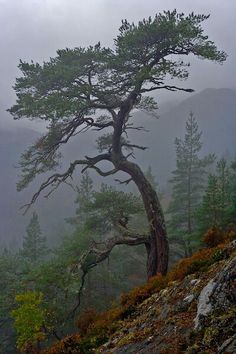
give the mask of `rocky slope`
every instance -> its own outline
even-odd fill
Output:
[[[166,277],[158,276],[152,279],[143,286],[132,290],[129,294],[123,295],[120,305],[116,306],[109,311],[102,314],[88,312],[81,316],[78,321],[79,333],[65,338],[43,353],[50,354],[70,353],[123,354],[177,354],[181,353],[192,354],[211,354],[236,353],[236,240],[220,245],[213,248],[206,248],[196,253],[192,257],[181,260],[170,272]],[[231,237],[236,238],[236,229]]]
[[[139,305],[130,318],[125,320],[121,325],[121,329],[115,333],[109,341],[98,350],[99,353],[114,353],[118,354],[129,353],[145,354],[190,353],[236,353],[236,240],[217,254],[222,259],[218,262],[214,263],[206,272],[190,274],[181,281],[175,281],[159,292],[154,294]]]

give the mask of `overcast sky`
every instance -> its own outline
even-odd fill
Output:
[[[236,23],[235,19],[236,7],[236,0],[122,0],[0,0],[0,19],[1,27],[0,36],[1,60],[0,71],[0,102],[2,109],[10,106],[14,101],[14,93],[11,87],[19,74],[17,67],[19,59],[39,61],[46,60],[55,55],[57,49],[66,47],[85,46],[101,41],[102,45],[112,45],[113,39],[116,35],[122,19],[126,18],[130,21],[135,21],[164,10],[171,10],[175,8],[181,12],[187,13],[192,12],[210,14],[210,19],[205,22],[204,27],[210,38],[217,44],[218,48],[226,51],[229,56],[224,66],[197,60],[191,60],[190,77],[185,86],[193,88],[197,91],[210,87],[223,87],[236,88],[236,74],[235,70],[236,58]],[[169,93],[160,97],[161,102],[172,98],[178,100],[180,93]]]

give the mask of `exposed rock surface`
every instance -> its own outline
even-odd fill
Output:
[[[132,316],[121,323],[121,329],[115,333],[106,344],[96,350],[96,353],[111,354],[121,354],[125,353],[136,354],[174,354],[183,353],[194,354],[203,353],[208,354],[236,353],[236,246],[235,242],[227,246],[222,252],[221,259],[203,272],[189,275],[182,281],[171,282],[167,288],[151,296],[138,306]]]

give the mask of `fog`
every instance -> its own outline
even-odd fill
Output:
[[[210,14],[210,19],[206,21],[204,25],[206,32],[219,48],[226,51],[228,55],[226,63],[222,66],[197,60],[190,57],[191,67],[188,82],[184,83],[185,86],[194,88],[197,92],[208,87],[218,88],[223,87],[236,88],[234,63],[236,52],[236,44],[234,36],[236,26],[235,17],[236,4],[234,0],[219,1],[213,0],[206,1],[202,0],[193,1],[185,0],[168,0],[164,2],[160,0],[119,0],[89,0],[85,1],[75,0],[0,0],[0,14],[1,30],[0,35],[1,57],[0,73],[1,77],[0,88],[0,99],[1,111],[5,111],[15,100],[14,92],[12,88],[16,78],[19,74],[17,67],[19,60],[47,61],[51,57],[55,56],[57,49],[66,47],[85,46],[99,42],[105,46],[112,46],[122,19],[126,18],[130,21],[138,22],[138,20],[164,10],[177,8],[179,12],[187,13],[192,12]],[[160,92],[157,99],[161,104],[166,101],[183,99],[186,94],[180,93],[175,94],[167,92]],[[9,115],[1,114],[1,121],[0,126],[16,124]]]
[[[236,0],[66,0],[0,0],[0,62],[0,290],[0,353],[9,354],[22,352],[33,353],[56,353],[73,351],[86,353],[110,351],[121,354],[123,344],[127,353],[141,352],[150,353],[162,352],[202,350],[220,352],[229,344],[236,345],[231,326],[225,327],[234,316],[235,294],[232,281],[235,261],[230,253],[235,251],[232,245],[222,248],[222,244],[236,239],[236,147],[235,142],[236,120],[236,82],[235,78],[236,48]],[[182,59],[190,63],[189,77],[185,82],[175,79],[170,83],[179,87],[195,89],[193,93],[158,90],[154,94],[159,106],[158,120],[149,112],[135,109],[129,117],[130,109],[144,92],[151,92],[155,81],[150,78],[148,90],[140,90],[138,83],[121,103],[116,88],[108,101],[109,79],[101,80],[101,86],[94,84],[93,69],[89,68],[87,85],[76,79],[83,89],[76,91],[79,100],[85,99],[85,105],[78,105],[73,98],[74,87],[65,75],[69,89],[53,100],[54,87],[63,81],[64,69],[60,72],[56,66],[56,78],[46,99],[40,100],[44,94],[43,75],[39,79],[39,90],[32,91],[33,107],[20,95],[15,116],[26,113],[48,115],[44,122],[22,119],[15,121],[7,111],[17,100],[13,88],[16,78],[22,74],[18,69],[19,61],[44,63],[54,57],[58,49],[91,46],[100,42],[102,46],[113,48],[122,19],[135,23],[165,10],[175,10],[181,13],[210,14],[210,18],[202,23],[205,32],[216,45],[218,50],[227,52],[227,60],[221,65],[189,55]],[[194,329],[193,312],[198,316],[205,285],[212,277],[219,288],[216,292],[227,289],[227,304],[224,295],[219,302],[216,295],[210,298],[222,307],[210,306],[216,311],[202,322],[203,327],[199,333]],[[110,122],[104,115],[99,121],[87,117],[94,112],[91,107],[108,110],[114,119]],[[189,257],[181,263],[166,278],[162,276],[182,257]],[[142,68],[138,65],[133,84],[144,78]],[[182,26],[178,33],[185,51],[187,38]],[[130,86],[119,76],[115,83],[125,89]],[[218,281],[226,271],[230,273],[225,285]],[[62,155],[57,167],[53,163],[59,149]],[[48,134],[40,138],[49,121],[51,125]],[[137,319],[140,309],[145,311],[145,318]],[[114,331],[122,327],[120,340]],[[49,71],[45,81],[46,85],[53,74]],[[112,127],[114,133],[111,140],[108,133]],[[151,72],[152,61],[146,73],[156,75]],[[18,193],[15,186],[22,187],[22,192]],[[224,307],[224,318],[214,315],[221,314]],[[177,319],[173,327],[173,313]],[[220,244],[219,248],[205,249]],[[27,91],[27,81],[22,90]],[[186,285],[191,285],[192,295]],[[96,347],[104,344],[102,351]],[[199,280],[193,283],[196,274]],[[107,313],[111,303],[113,308]],[[21,155],[28,148],[28,153]]]

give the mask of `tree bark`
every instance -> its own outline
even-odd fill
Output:
[[[134,182],[137,186],[142,197],[147,217],[149,224],[150,238],[149,243],[146,244],[147,256],[147,274],[148,278],[150,278],[158,273],[165,275],[168,269],[168,263],[169,249],[165,224],[164,217],[160,203],[158,199],[157,194],[147,179],[138,165],[132,162],[122,159],[119,164],[119,169],[129,174],[132,178]]]

